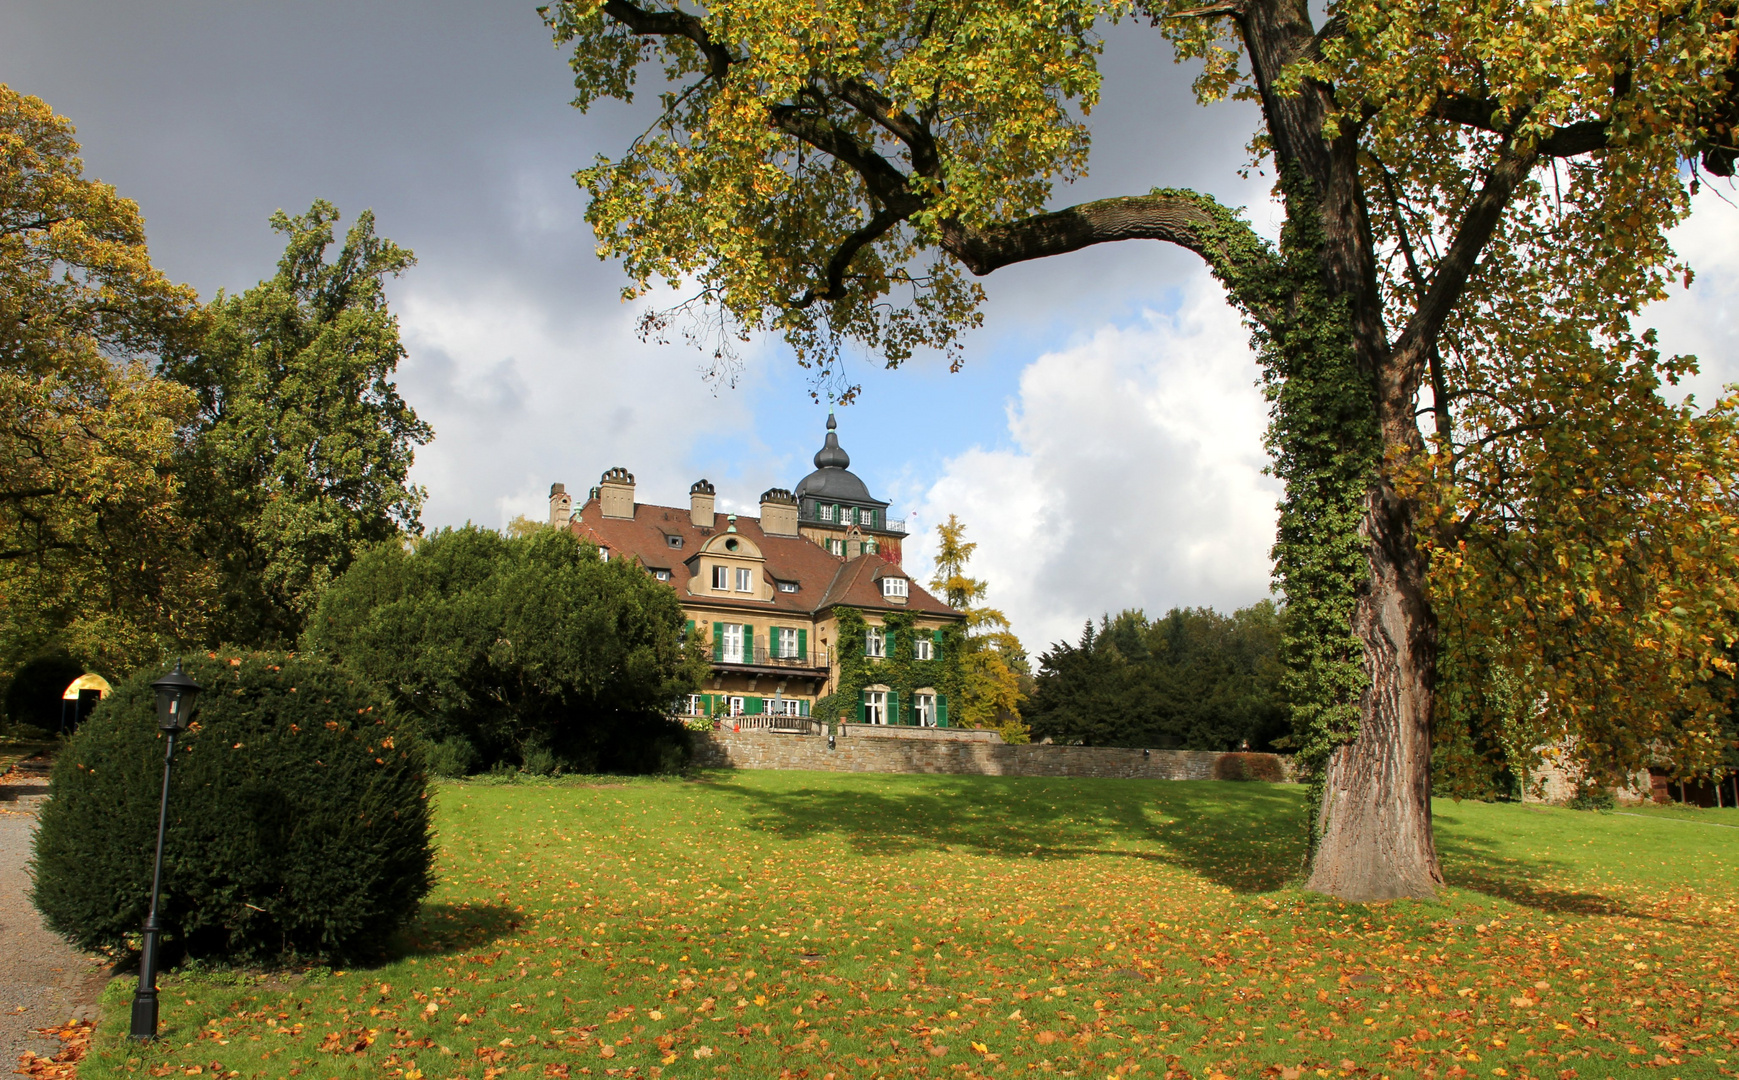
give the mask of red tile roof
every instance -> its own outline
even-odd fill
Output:
[[[761,549],[766,573],[772,580],[798,583],[797,593],[780,592],[774,584],[772,602],[728,599],[702,592],[690,593],[691,562],[714,532],[726,526],[725,515],[715,514],[713,528],[695,527],[687,509],[635,503],[633,519],[603,517],[600,501],[594,497],[575,509],[570,528],[579,536],[611,551],[612,557],[634,557],[649,569],[669,570],[671,584],[685,603],[753,610],[771,610],[815,614],[838,604],[871,611],[906,611],[940,617],[964,617],[924,590],[900,568],[871,553],[846,561],[803,537],[772,536],[763,532],[758,518],[737,515],[736,531]],[[883,598],[879,579],[888,575],[907,576],[909,595],[904,605]],[[681,547],[671,547],[670,537],[681,538]]]

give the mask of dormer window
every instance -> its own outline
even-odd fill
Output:
[[[905,578],[893,576],[882,577],[882,591],[884,598],[906,598],[908,594],[908,584]]]
[[[783,593],[795,593],[799,591],[799,583],[791,581],[779,581],[777,584],[778,590]]]
[[[673,549],[681,549],[683,546],[683,537],[675,535],[667,535],[667,545]]]
[[[713,565],[712,570],[712,589],[726,592],[729,588],[729,568],[721,565]]]
[[[752,592],[752,571],[747,568],[737,568],[735,573],[736,585],[736,591],[745,593]]]
[[[662,582],[668,582],[671,577],[671,573],[668,569],[656,568],[652,572],[655,579]]]

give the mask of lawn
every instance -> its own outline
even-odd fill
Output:
[[[1438,901],[1350,907],[1299,892],[1301,791],[1270,784],[744,772],[616,783],[445,784],[438,794],[441,885],[390,963],[372,969],[269,976],[186,972],[163,978],[167,1037],[145,1051],[123,1041],[131,980],[113,982],[84,1078],[144,1075],[463,1077],[805,1078],[940,1077],[1709,1077],[1738,1075],[1739,811],[1638,811],[1633,816],[1440,801],[1438,836],[1451,886]]]

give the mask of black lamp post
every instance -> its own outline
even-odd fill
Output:
[[[178,659],[175,669],[152,684],[156,697],[159,726],[167,737],[159,820],[149,911],[144,925],[140,979],[132,1005],[130,1037],[141,1041],[153,1039],[157,1032],[158,1010],[156,979],[158,942],[161,925],[157,914],[166,827],[169,785],[176,735],[186,727],[193,713],[195,700],[202,689],[195,681],[184,673]]]

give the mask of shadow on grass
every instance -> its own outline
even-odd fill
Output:
[[[824,836],[840,837],[859,855],[896,856],[930,850],[955,850],[1006,858],[1061,860],[1093,856],[1154,862],[1180,867],[1239,893],[1279,889],[1299,874],[1305,850],[1300,788],[1257,783],[947,776],[896,785],[853,784],[847,788],[811,787],[780,791],[714,780],[717,788],[746,802],[750,827],[791,841]]]
[[[1298,882],[1304,871],[1306,837],[1301,786],[1258,783],[961,776],[904,777],[901,784],[879,784],[866,775],[844,786],[806,786],[782,790],[734,783],[726,776],[704,781],[746,804],[749,828],[790,840],[830,836],[843,839],[856,854],[888,857],[948,849],[1004,858],[1064,860],[1094,855],[1172,865],[1239,893],[1267,892]],[[1666,919],[1620,896],[1562,885],[1571,867],[1557,860],[1500,855],[1497,842],[1469,834],[1454,817],[1438,814],[1437,844],[1451,885],[1548,913]]]
[[[1456,818],[1438,812],[1435,816],[1437,850],[1448,884],[1505,900],[1524,907],[1548,913],[1588,916],[1612,916],[1673,922],[1678,920],[1639,908],[1621,898],[1590,891],[1563,888],[1549,880],[1569,872],[1565,862],[1537,857],[1521,859],[1499,855],[1496,842],[1443,827],[1462,825]]]
[[[417,955],[446,955],[475,949],[488,944],[518,928],[523,921],[512,908],[501,904],[475,903],[446,904],[424,902],[415,920],[395,935],[391,950],[393,958]]]

